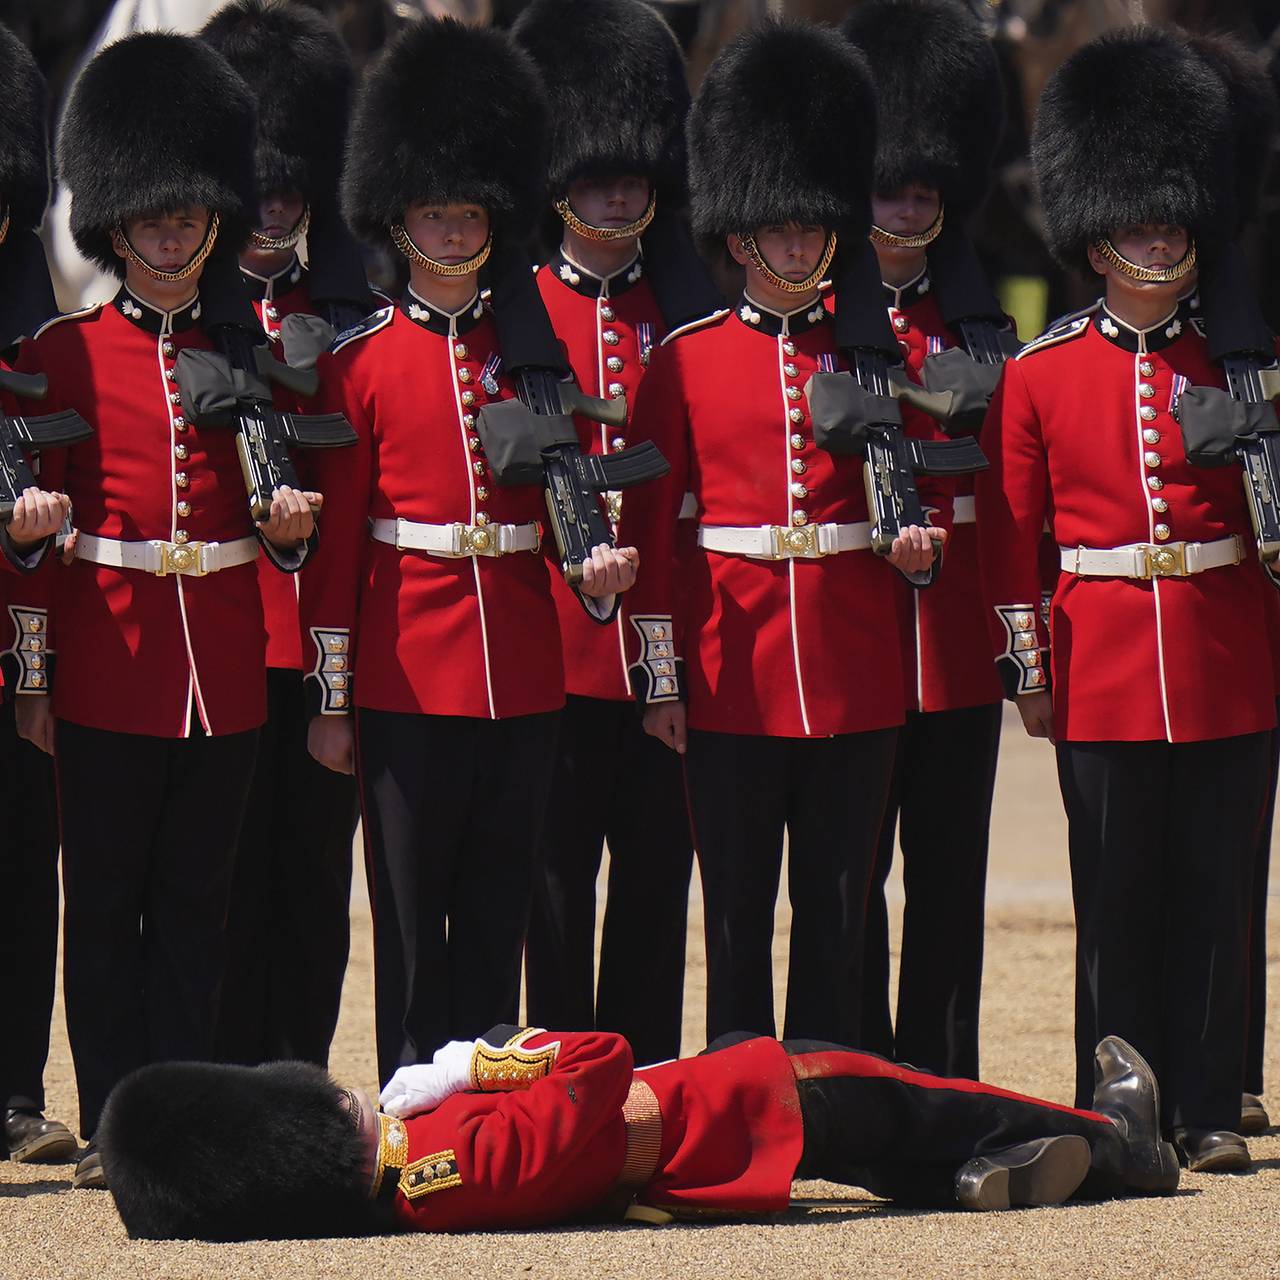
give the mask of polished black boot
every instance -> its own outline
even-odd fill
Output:
[[[5,1112],[5,1137],[10,1158],[16,1162],[65,1163],[73,1158],[77,1149],[76,1139],[65,1125],[59,1121],[45,1118],[37,1109],[11,1108]]]
[[[1093,1109],[1111,1119],[1122,1142],[1114,1149],[1094,1148],[1094,1171],[1116,1180],[1123,1190],[1131,1194],[1168,1194],[1177,1188],[1180,1174],[1176,1150],[1161,1137],[1159,1088],[1154,1073],[1140,1053],[1120,1037],[1106,1036],[1095,1049]]]

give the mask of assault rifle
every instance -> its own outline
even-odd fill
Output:
[[[0,416],[0,523],[7,524],[12,518],[15,504],[25,489],[37,485],[27,455],[49,448],[70,446],[92,437],[93,429],[75,410],[67,409],[56,413],[34,417],[20,416]],[[0,368],[0,389],[29,400],[44,399],[48,390],[47,378],[42,374],[30,375]]]

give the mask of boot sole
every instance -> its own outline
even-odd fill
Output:
[[[1075,1134],[1033,1140],[1004,1152],[972,1160],[959,1171],[956,1180],[957,1198],[963,1207],[975,1211],[995,1211],[1018,1207],[1044,1206],[1063,1202],[1078,1188],[1088,1172],[1091,1161],[1091,1149],[1086,1139]]]
[[[1243,1172],[1251,1168],[1251,1159],[1247,1152],[1237,1150],[1223,1149],[1205,1155],[1194,1161],[1188,1161],[1188,1170],[1193,1173],[1210,1172]]]
[[[78,1145],[73,1135],[68,1131],[46,1134],[10,1151],[10,1157],[14,1162],[35,1163],[69,1163],[74,1159]]]

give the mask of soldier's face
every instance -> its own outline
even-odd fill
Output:
[[[648,180],[638,175],[622,175],[608,178],[583,178],[570,183],[567,194],[571,209],[582,221],[592,226],[610,228],[626,226],[640,218],[647,208],[650,196],[650,185]]]
[[[1110,238],[1112,245],[1122,257],[1139,266],[1156,268],[1177,265],[1186,255],[1190,246],[1190,238],[1186,229],[1178,224],[1128,224],[1117,228]],[[1170,282],[1146,282],[1134,280],[1131,276],[1108,263],[1091,245],[1088,252],[1092,268],[1106,280],[1108,289],[1152,299],[1167,297],[1174,299],[1187,290],[1190,282],[1186,278]]]
[[[144,215],[126,220],[123,229],[136,253],[158,271],[176,271],[187,265],[203,245],[210,219],[209,210],[203,206],[191,206],[171,212]],[[117,244],[114,249],[119,256],[126,257],[123,246]]]
[[[898,236],[915,236],[929,229],[936,220],[941,208],[940,194],[936,189],[920,183],[913,182],[889,191],[876,193],[872,198],[873,224]]]
[[[299,192],[275,192],[262,197],[259,208],[258,230],[268,238],[278,239],[289,234],[298,223],[304,213],[306,202]]]
[[[489,237],[490,219],[487,211],[482,205],[460,203],[447,205],[419,203],[407,208],[404,218],[405,230],[424,255],[440,263],[451,265],[468,260],[480,252]]]
[[[826,246],[827,232],[823,226],[809,224],[787,223],[760,227],[755,230],[756,246],[765,262],[774,273],[791,282],[798,283],[808,278],[819,265]],[[736,260],[752,269],[746,256],[741,255],[741,242],[731,236],[730,248]]]

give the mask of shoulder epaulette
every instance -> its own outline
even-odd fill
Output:
[[[1025,345],[1014,359],[1021,360],[1029,355],[1078,337],[1087,329],[1099,304],[1096,303],[1082,311],[1074,313],[1057,322],[1039,336]]]
[[[54,316],[48,320],[36,330],[32,337],[38,338],[49,329],[65,321],[87,317],[100,311],[105,304],[98,302],[82,308]]]
[[[383,308],[366,317],[360,322],[337,335],[330,348],[330,353],[335,354],[351,342],[367,337],[385,327],[392,321],[395,310],[394,304]]]
[[[660,345],[664,346],[676,338],[710,325],[727,317],[730,313],[728,307],[714,311],[702,317],[686,323],[668,333]]]

